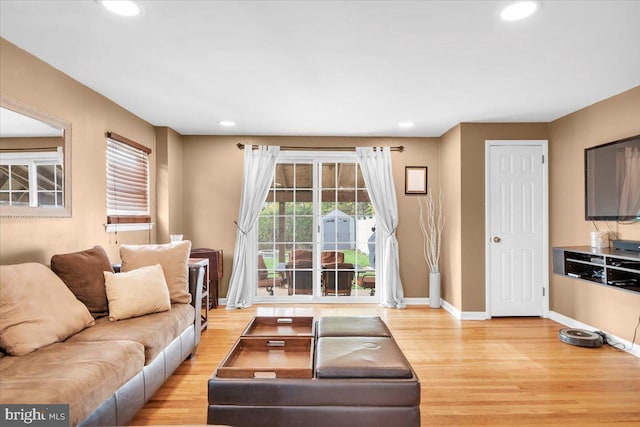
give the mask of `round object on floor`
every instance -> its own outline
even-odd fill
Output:
[[[568,344],[584,347],[601,347],[604,342],[603,338],[600,334],[582,329],[566,328],[559,330],[559,336],[560,340]]]

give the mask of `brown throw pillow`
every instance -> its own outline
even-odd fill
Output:
[[[190,255],[191,245],[191,241],[185,241],[167,244],[155,245],[122,245],[120,248],[120,254],[122,266],[122,272],[126,272],[134,270],[138,268],[158,264],[162,266],[167,285],[169,289],[170,297],[172,303],[191,303],[191,297],[188,286],[188,260]]]
[[[94,318],[98,318],[108,314],[108,304],[105,289],[104,271],[113,273],[113,269],[105,251],[100,245],[93,248],[79,252],[54,255],[51,259],[51,268],[62,280],[76,297],[80,301],[85,304]]]
[[[0,266],[0,337],[0,346],[10,354],[16,356],[26,354],[53,343],[62,341],[85,328],[94,324],[94,319],[84,305],[78,301],[58,276],[45,266],[37,263]]]

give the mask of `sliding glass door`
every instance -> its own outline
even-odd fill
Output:
[[[326,155],[319,158],[317,152],[311,155],[283,153],[283,157],[277,165],[272,184],[259,218],[258,277],[257,300],[344,301],[377,302],[375,275],[375,240],[372,236],[375,223],[375,213],[369,198],[361,172],[354,158]]]

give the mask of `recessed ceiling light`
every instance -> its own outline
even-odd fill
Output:
[[[416,123],[408,121],[406,122],[402,122],[398,123],[398,126],[402,128],[410,128],[416,125],[414,124]]]
[[[141,7],[136,2],[129,0],[101,0],[100,3],[108,10],[118,15],[123,16],[130,17],[139,15],[141,12]]]
[[[539,1],[530,0],[526,1],[521,1],[513,2],[503,9],[500,15],[503,20],[508,21],[514,21],[523,19],[533,14],[541,5]]]
[[[232,127],[236,125],[236,123],[232,121],[218,121],[219,125],[226,127]]]

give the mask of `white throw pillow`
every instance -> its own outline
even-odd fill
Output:
[[[169,244],[151,245],[121,245],[120,252],[122,272],[128,272],[146,266],[161,264],[167,284],[169,289],[171,302],[176,303],[191,303],[191,298],[188,282],[188,264],[191,248],[191,243],[189,240]]]
[[[157,312],[167,311],[171,308],[169,292],[161,265],[156,265],[144,267],[123,273],[104,272],[106,292],[108,301],[110,322]]]

